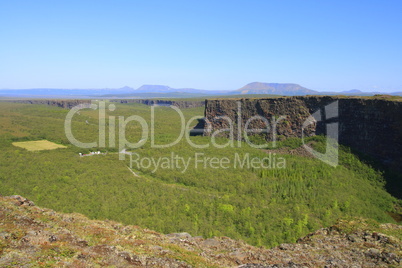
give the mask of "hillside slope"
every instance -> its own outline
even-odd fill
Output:
[[[184,233],[165,235],[135,226],[127,226],[111,221],[93,221],[80,214],[61,214],[49,209],[36,207],[33,202],[20,196],[0,197],[0,267],[22,266],[27,267],[89,267],[102,266],[125,267],[129,266],[142,267],[234,267],[238,266],[243,267],[349,267],[353,266],[378,267],[396,267],[402,263],[402,226],[390,224],[380,224],[359,219],[348,221],[339,221],[337,225],[319,230],[304,237],[295,244],[284,244],[272,249],[257,248],[226,237],[205,239]]]

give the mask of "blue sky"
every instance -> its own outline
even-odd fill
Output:
[[[254,81],[297,83],[314,90],[344,90],[357,89],[369,91],[402,91],[402,1],[322,1],[318,0],[212,1],[37,1],[0,1],[0,89],[29,88],[118,88],[126,85],[136,88],[144,84],[160,84],[178,87],[232,90]]]

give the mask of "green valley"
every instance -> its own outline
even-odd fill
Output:
[[[244,240],[252,245],[270,247],[286,242],[294,242],[300,237],[320,228],[334,224],[338,219],[358,216],[382,222],[394,222],[387,212],[397,213],[400,201],[385,191],[383,174],[355,156],[348,147],[340,146],[340,165],[334,168],[316,159],[294,154],[287,154],[283,148],[297,148],[302,144],[298,138],[280,141],[278,151],[253,148],[243,142],[233,147],[217,148],[210,146],[203,148],[195,148],[184,138],[172,147],[158,148],[151,146],[150,138],[139,148],[126,150],[143,159],[172,159],[172,153],[183,159],[190,159],[188,168],[184,170],[181,162],[173,166],[166,162],[165,166],[135,165],[127,154],[124,160],[119,160],[118,142],[111,147],[110,137],[119,137],[119,118],[136,115],[150,122],[152,109],[154,109],[154,141],[156,145],[164,145],[175,141],[181,132],[180,117],[176,111],[168,107],[153,107],[135,103],[114,103],[115,109],[107,112],[104,118],[106,127],[105,146],[83,149],[72,145],[65,135],[64,122],[69,110],[51,106],[0,102],[0,195],[21,195],[34,201],[37,205],[65,212],[79,212],[93,219],[107,219],[148,228],[164,233],[187,232],[194,236],[212,237],[221,236]],[[99,111],[84,108],[73,116],[72,131],[76,139],[86,143],[97,141],[99,137]],[[14,146],[14,142],[32,141],[45,140],[68,147],[62,149],[30,151]],[[142,125],[134,120],[126,124],[124,133],[128,142],[136,143],[142,139]],[[204,107],[181,109],[187,122],[195,116],[203,117]],[[210,159],[229,159],[223,168],[214,168],[221,163],[205,163],[200,160],[196,168],[195,155]],[[191,136],[189,141],[200,146],[211,144],[212,137]],[[307,139],[316,149],[324,146],[324,137],[318,136]],[[266,160],[259,165],[249,165],[242,162],[244,157]],[[229,140],[225,138],[216,138],[216,143],[224,146]],[[88,157],[79,156],[98,150],[101,154]],[[194,128],[197,119],[188,125]],[[274,166],[272,157],[277,161]]]

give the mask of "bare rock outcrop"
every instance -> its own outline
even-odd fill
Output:
[[[357,219],[346,221],[339,221],[336,225],[321,229],[302,238],[293,244],[282,244],[277,247],[269,249],[249,245],[244,242],[225,237],[216,237],[210,238],[194,237],[187,233],[177,233],[165,235],[135,226],[126,226],[116,222],[91,220],[80,214],[64,214],[35,206],[25,205],[29,200],[20,196],[0,197],[0,267],[18,266],[23,267],[96,267],[100,266],[117,267],[312,267],[399,267],[402,263],[402,226],[391,224],[372,224],[370,220]]]

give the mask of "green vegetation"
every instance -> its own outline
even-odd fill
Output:
[[[165,148],[151,148],[150,139],[141,148],[130,150],[142,158],[169,159],[173,154],[186,159],[191,158],[189,168],[183,172],[183,167],[157,168],[132,165],[135,175],[131,172],[129,158],[118,160],[118,148],[109,148],[109,128],[106,128],[106,148],[80,149],[70,144],[64,133],[64,120],[69,110],[49,106],[8,103],[0,103],[0,194],[5,195],[19,194],[34,201],[37,205],[65,212],[79,212],[95,219],[110,219],[153,229],[164,233],[183,232],[206,237],[223,236],[244,240],[254,245],[273,246],[285,242],[294,242],[297,238],[321,227],[333,224],[340,218],[352,216],[366,217],[381,222],[394,222],[386,211],[394,211],[394,206],[398,201],[384,190],[383,175],[358,159],[348,148],[341,146],[339,167],[333,168],[316,159],[293,155],[270,153],[249,147],[245,142],[239,147],[214,148],[211,144],[211,137],[191,137],[192,142],[199,145],[210,144],[208,148],[201,149],[193,148],[184,138],[173,147]],[[180,118],[176,111],[167,107],[155,107],[155,143],[161,145],[175,141],[180,132]],[[98,139],[99,111],[87,109],[75,115],[72,126],[74,137],[83,142],[92,142]],[[144,118],[150,127],[151,107],[140,104],[115,104],[117,109],[107,112],[105,126],[109,126],[109,116],[114,116],[117,125],[114,134],[118,138],[118,116],[138,115]],[[68,146],[67,149],[30,152],[13,146],[13,142],[41,140],[45,139]],[[141,139],[141,125],[133,120],[126,126],[126,136],[128,141],[135,143]],[[245,156],[250,158],[265,159],[263,163],[267,168],[240,166]],[[203,116],[203,108],[182,109],[187,122],[192,116]],[[278,142],[279,147],[297,148],[302,144],[298,138]],[[212,157],[230,159],[227,168],[213,168]],[[323,137],[315,137],[308,140],[318,149],[325,147]],[[78,153],[85,153],[98,150],[108,153],[91,157],[79,157]],[[200,154],[201,159],[209,158],[209,162],[200,162],[195,169],[195,153]],[[226,144],[229,140],[217,138],[217,144]],[[197,119],[191,125],[197,124]]]
[[[137,226],[125,226],[120,223],[109,221],[93,221],[78,213],[68,214],[58,213],[46,208],[16,206],[10,198],[0,197],[0,267],[63,267],[67,266],[78,267],[116,267],[137,266],[145,266],[146,260],[150,259],[155,267],[173,266],[179,261],[198,267],[223,267],[210,258],[200,257],[202,249],[190,250],[169,241],[169,237],[163,236],[153,231],[143,229]]]
[[[30,151],[51,150],[61,148],[67,148],[66,146],[57,144],[46,140],[42,140],[38,141],[34,141],[18,142],[13,142],[12,145],[25,149],[29,151]]]

